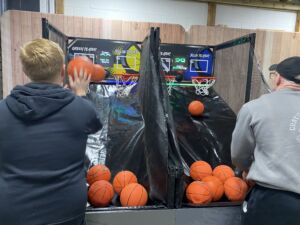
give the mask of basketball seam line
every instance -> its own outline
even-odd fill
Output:
[[[123,186],[120,182],[118,178],[119,177],[115,177],[116,183],[120,183],[119,184],[119,186],[116,184],[116,188],[117,187],[120,187],[121,191],[120,189],[120,193],[123,188]],[[118,194],[120,194],[119,192]],[[113,181],[113,183],[114,183],[114,182]]]
[[[199,195],[208,196],[206,195],[208,194],[196,193],[187,192],[187,194],[194,195]],[[209,194],[208,195],[210,195],[210,191]]]
[[[241,194],[243,194],[243,190],[242,192],[241,188],[237,189],[227,185],[226,184],[227,188],[229,188],[240,193]],[[225,186],[224,187],[225,189]]]
[[[127,200],[126,206],[128,206],[128,203],[130,199],[132,194],[134,191],[138,186],[137,184],[135,187],[131,192]]]
[[[105,189],[103,194],[100,199],[103,200],[104,197],[106,192],[107,186],[108,185],[105,185]]]
[[[140,202],[143,195],[144,189],[143,191],[143,187],[142,190],[140,198],[138,202],[139,206],[140,204]]]

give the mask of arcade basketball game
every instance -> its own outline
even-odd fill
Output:
[[[249,45],[249,56],[254,46],[255,35],[253,34],[215,46],[160,43],[159,29],[151,28],[148,35],[143,42],[73,37],[69,37],[59,32],[44,19],[43,24],[45,37],[55,40],[63,46],[66,54],[66,63],[70,69],[74,60],[83,59],[91,66],[99,68],[99,78],[92,77],[88,97],[98,109],[103,129],[97,133],[89,136],[87,146],[87,182],[89,189],[87,212],[87,221],[97,221],[97,217],[108,219],[106,212],[128,210],[136,210],[143,214],[151,215],[152,210],[173,209],[179,208],[189,210],[206,209],[208,214],[218,212],[220,216],[214,220],[214,224],[218,221],[231,221],[225,224],[235,225],[240,223],[229,218],[237,216],[239,208],[249,189],[231,163],[230,154],[230,141],[236,118],[234,111],[230,107],[214,89],[221,72],[216,64],[227,63],[220,58],[219,53]],[[249,83],[243,96],[245,101],[249,100]],[[252,70],[244,74],[251,81]],[[245,65],[251,64],[250,57]]]

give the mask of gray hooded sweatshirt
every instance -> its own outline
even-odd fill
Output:
[[[264,95],[257,99],[247,103],[241,109],[239,113],[235,129],[232,136],[231,151],[232,161],[234,165],[243,170],[250,170],[247,178],[265,187],[282,190],[289,191],[300,194],[300,91],[296,91],[291,89],[282,89],[269,94]]]

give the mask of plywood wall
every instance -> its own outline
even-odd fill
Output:
[[[147,35],[149,33],[150,27],[161,27],[161,41],[167,43],[179,43],[183,44],[185,40],[185,31],[182,26],[174,24],[151,23],[139,22],[134,22],[88,18],[68,16],[53,14],[47,14],[31,12],[17,11],[6,11],[2,17],[1,26],[2,33],[1,36],[2,46],[6,46],[2,49],[3,61],[3,95],[6,96],[15,85],[27,83],[28,81],[27,77],[23,74],[19,58],[19,48],[25,43],[33,39],[42,37],[41,18],[47,18],[51,24],[52,24],[69,36],[110,39],[125,40],[142,41]]]
[[[215,26],[215,27],[200,26],[196,25],[191,27],[186,36],[186,42],[194,44],[202,43],[210,45],[214,45],[223,42],[237,38],[250,33],[256,33],[255,53],[251,93],[251,99],[257,98],[262,94],[266,92],[266,90],[263,86],[261,78],[258,69],[262,70],[264,76],[268,81],[268,69],[271,64],[277,63],[288,57],[297,55],[300,56],[300,33],[271,31],[269,30],[252,30],[228,28]],[[215,89],[224,95],[225,100],[231,104],[229,104],[237,113],[242,103],[241,95],[242,91],[238,89],[244,86],[245,80],[235,79],[232,77],[222,77],[222,83],[216,83]],[[238,59],[237,61],[234,63],[238,63]]]
[[[3,93],[5,97],[15,85],[27,83],[28,79],[23,74],[18,56],[20,47],[26,42],[36,38],[41,37],[42,32],[41,27],[41,18],[45,17],[54,25],[67,35],[83,37],[112,39],[142,41],[149,32],[150,27],[157,26],[161,28],[161,41],[165,43],[173,43],[202,44],[215,45],[254,32],[257,34],[255,51],[257,60],[266,76],[268,73],[268,68],[270,64],[276,63],[287,57],[295,55],[300,55],[300,33],[278,32],[274,31],[254,30],[236,29],[217,26],[213,27],[194,25],[186,32],[182,26],[174,24],[135,22],[121,21],[69,16],[18,11],[6,11],[1,19],[1,37],[3,61]],[[261,93],[261,81],[259,75],[253,77],[252,84],[252,97],[258,97]],[[223,83],[220,87],[227,91],[232,91]],[[239,85],[240,81],[231,81]],[[231,92],[227,96],[234,96]]]

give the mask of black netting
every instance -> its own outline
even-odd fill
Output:
[[[247,71],[249,59],[249,43],[247,43],[242,45],[238,45],[233,47],[221,49],[215,52],[215,61],[214,74],[216,78],[216,83],[214,86],[214,88],[230,107],[236,112],[237,112],[244,103],[245,99],[247,83]]]
[[[45,38],[57,43],[62,49],[63,50],[65,55],[67,55],[67,45],[68,37],[62,32],[54,26],[50,24],[49,24],[47,20],[43,18],[42,21],[42,34],[43,38]]]
[[[240,110],[241,106],[246,102],[257,98],[263,94],[268,93],[269,86],[268,81],[268,77],[264,76],[259,62],[255,54],[255,34],[252,34],[221,44],[215,47],[215,63],[214,72],[217,81],[214,88],[218,93],[233,110],[236,114]]]
[[[256,99],[257,98],[264,94],[269,93],[272,89],[272,84],[270,83],[268,67],[267,66],[266,71],[263,71],[263,69],[261,65],[261,59],[260,61],[255,53],[255,51],[252,46],[251,49],[251,56],[253,60],[252,75],[251,87],[251,91],[250,100]]]

